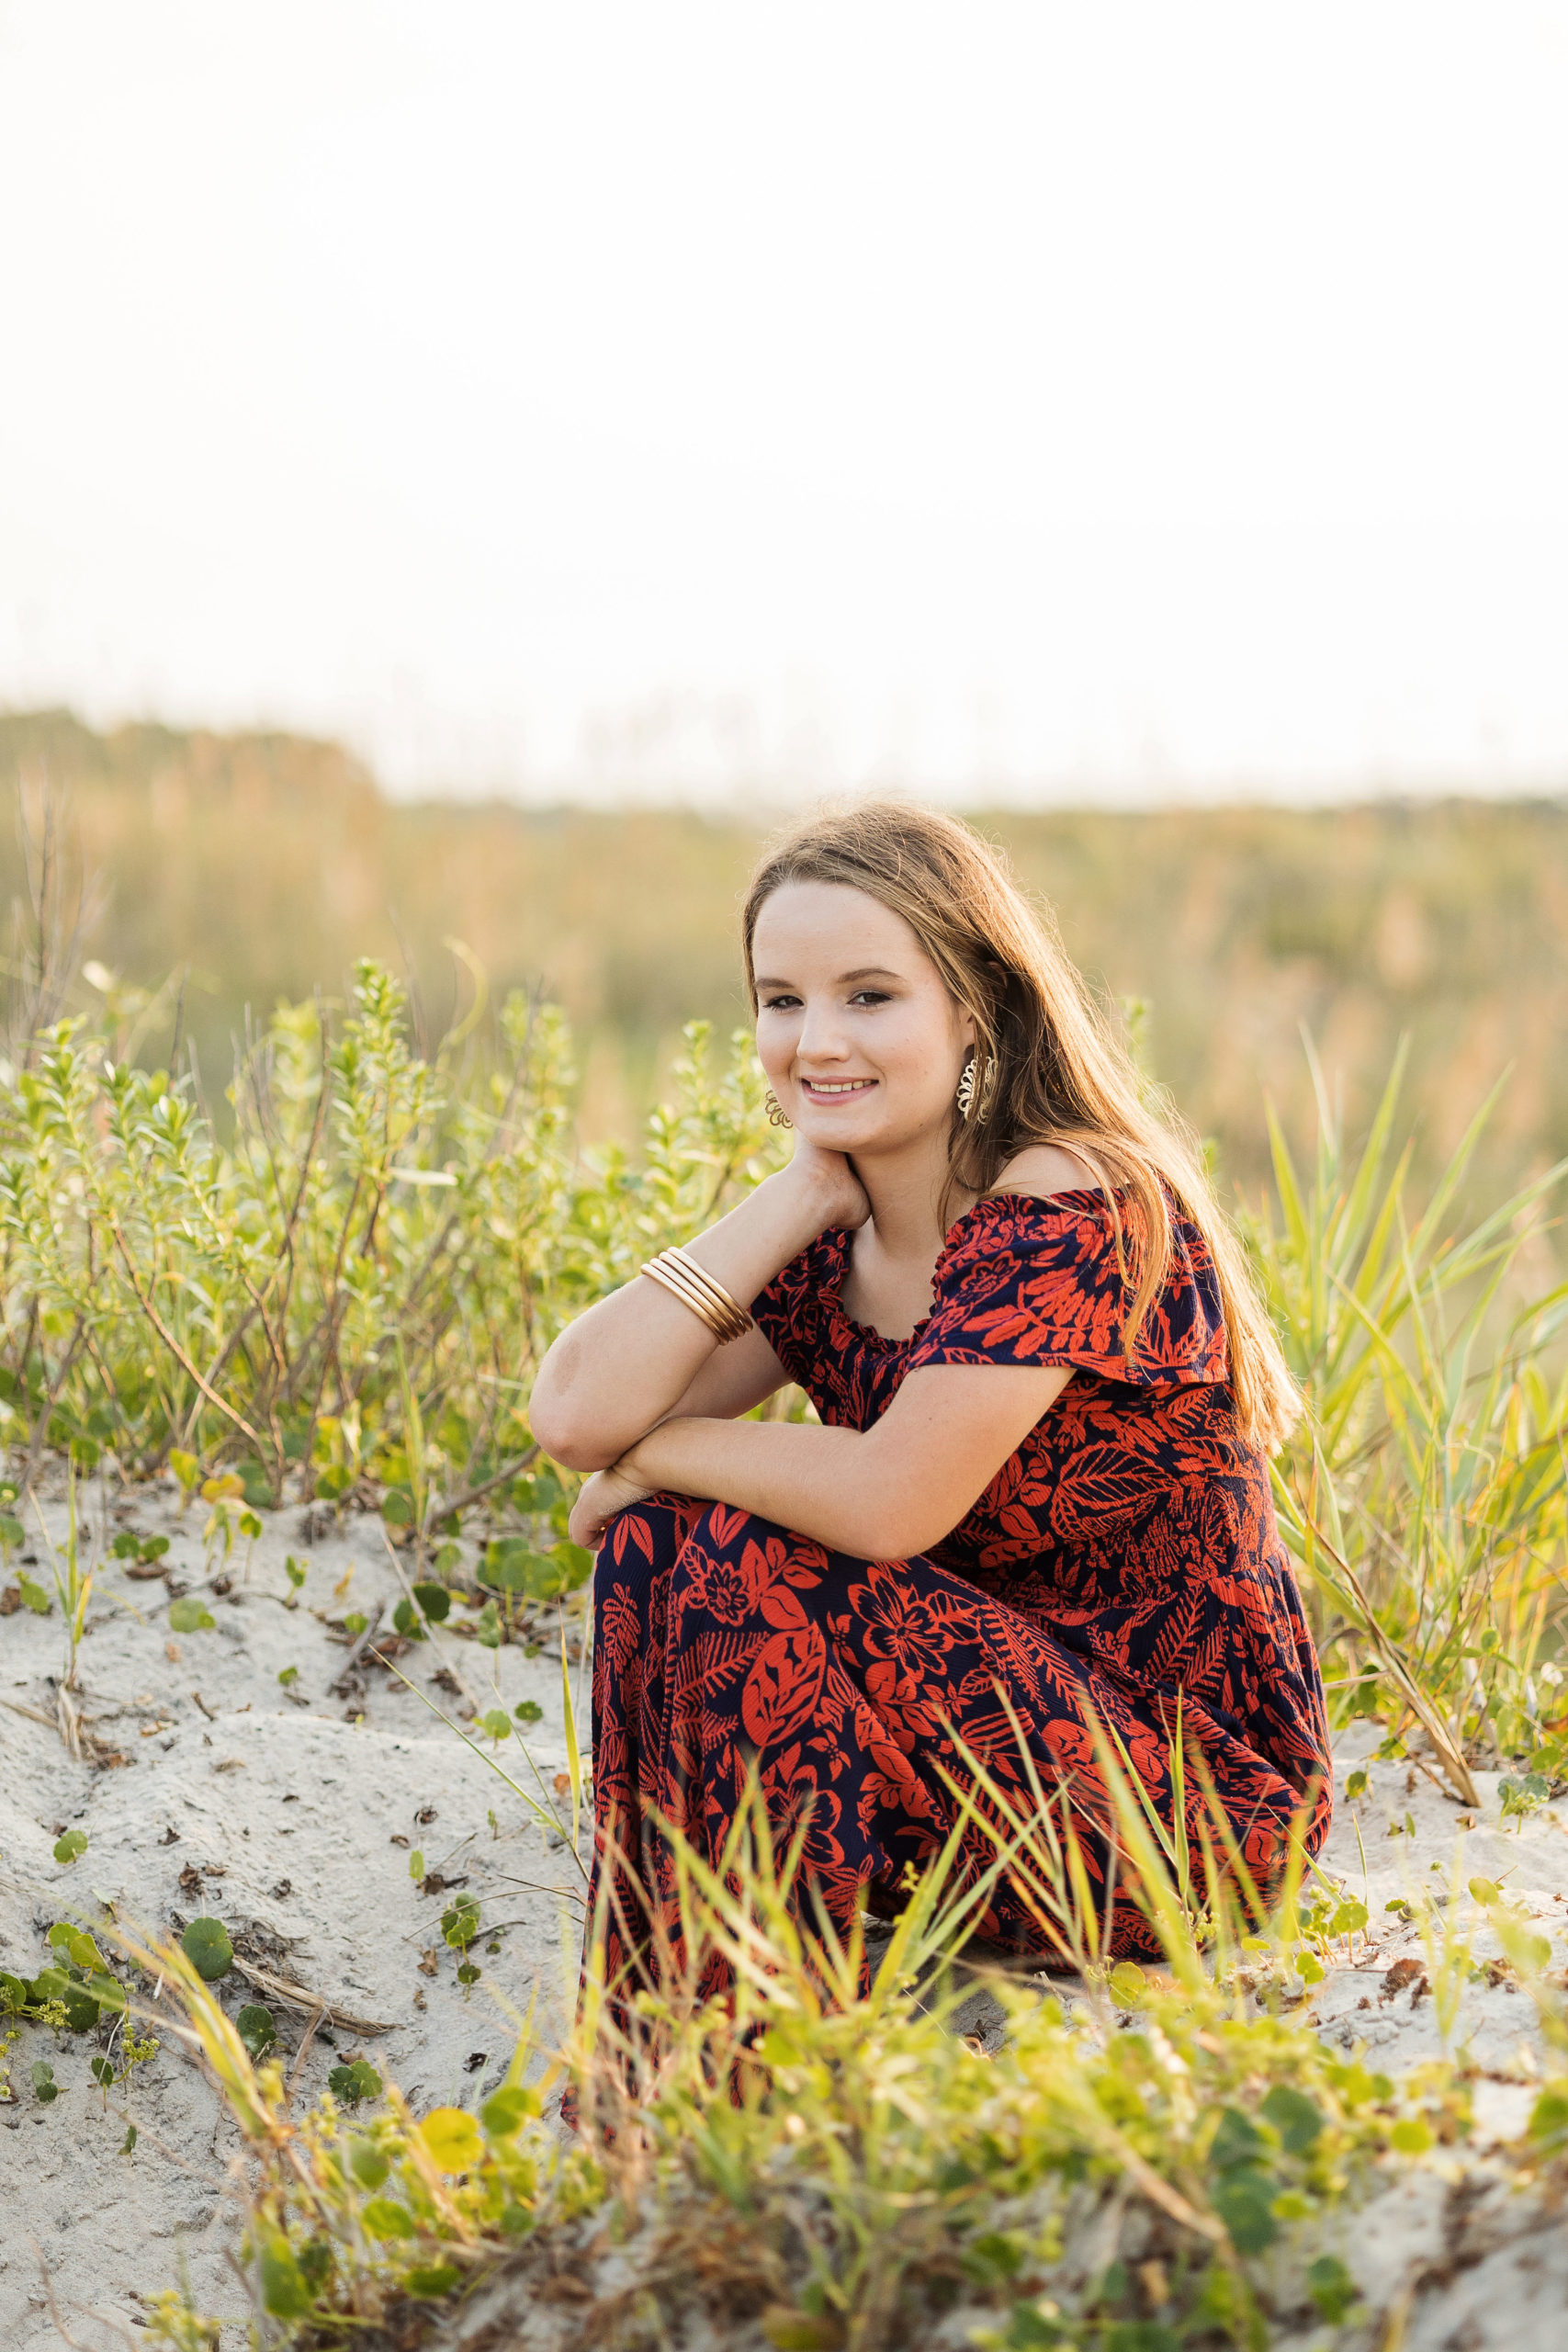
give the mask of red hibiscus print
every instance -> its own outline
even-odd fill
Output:
[[[720,1625],[739,1626],[756,1608],[761,1596],[761,1579],[753,1571],[752,1563],[744,1556],[739,1562],[725,1557],[705,1560],[695,1568],[687,1595],[686,1607],[705,1609]]]

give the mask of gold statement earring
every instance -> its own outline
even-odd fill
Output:
[[[955,1099],[960,1114],[967,1123],[974,1114],[976,1086],[976,1057],[973,1050],[965,1064],[957,1085]]]
[[[776,1128],[792,1129],[793,1123],[784,1113],[773,1089],[769,1087],[764,1092],[763,1104],[770,1125]]]

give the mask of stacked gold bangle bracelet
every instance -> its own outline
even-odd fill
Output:
[[[640,1272],[657,1282],[699,1317],[723,1343],[733,1340],[752,1328],[752,1318],[718,1283],[680,1248],[669,1248],[641,1267]]]

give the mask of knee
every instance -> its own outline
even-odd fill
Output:
[[[828,1557],[820,1546],[784,1526],[735,1506],[718,1502],[698,1506],[690,1532],[692,1549],[708,1557],[736,1559],[750,1555],[779,1567],[794,1557],[808,1555]]]
[[[708,1552],[727,1552],[742,1548],[747,1544],[763,1544],[770,1538],[787,1540],[787,1531],[743,1509],[723,1502],[714,1502],[701,1505],[692,1531],[694,1536]]]
[[[607,1528],[594,1562],[593,1590],[596,1606],[602,1606],[611,1594],[625,1591],[641,1600],[660,1575],[668,1573],[686,1539],[693,1508],[664,1498],[650,1498],[620,1512]]]
[[[722,1571],[725,1589],[744,1592],[754,1606],[768,1588],[782,1583],[790,1585],[807,1600],[832,1581],[838,1568],[852,1566],[815,1541],[781,1524],[722,1502],[702,1507],[692,1523],[690,1538],[676,1560],[673,1573],[675,1585],[712,1587],[714,1571]]]

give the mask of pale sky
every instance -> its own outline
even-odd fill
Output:
[[[1568,784],[1568,3],[1276,4],[749,0],[0,0],[0,704],[69,701],[95,718],[295,726],[345,735],[394,788],[725,800],[884,781],[965,799],[1056,801]]]

